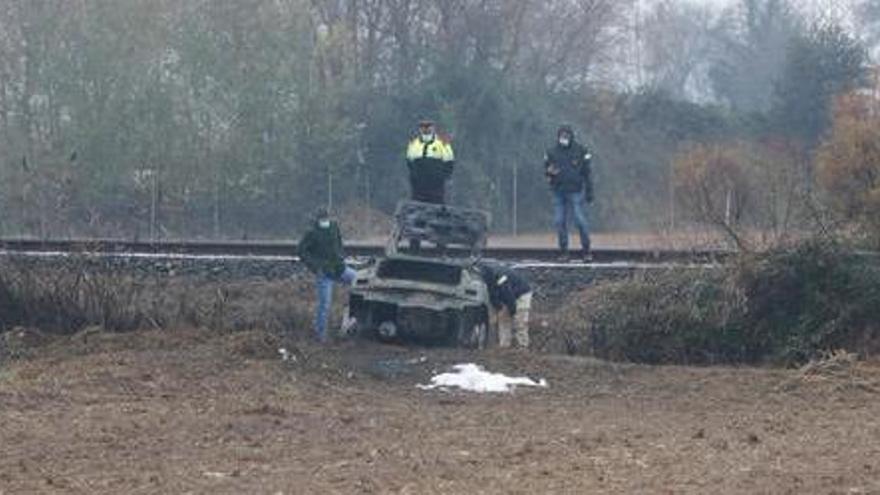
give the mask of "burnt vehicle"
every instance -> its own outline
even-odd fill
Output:
[[[385,257],[374,261],[359,271],[349,296],[348,319],[354,322],[354,332],[363,337],[387,341],[411,342],[429,345],[447,345],[472,348],[485,348],[491,339],[489,322],[490,306],[487,288],[476,266],[486,241],[489,218],[485,212],[442,205],[405,201],[398,205]],[[400,244],[414,239],[430,243],[432,248],[404,252],[399,249]]]

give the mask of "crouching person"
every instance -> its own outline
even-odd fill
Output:
[[[309,230],[305,233],[298,246],[298,255],[312,273],[316,275],[317,299],[317,307],[314,325],[315,338],[320,342],[325,343],[329,342],[330,337],[327,333],[327,327],[332,300],[333,288],[335,283],[340,282],[350,286],[356,277],[356,273],[352,268],[345,266],[341,234],[337,222],[331,219],[328,211],[324,208],[319,208],[314,215],[313,223]]]
[[[484,263],[480,265],[481,275],[487,286],[491,303],[496,311],[496,320],[498,324],[499,347],[504,348],[510,347],[515,333],[518,347],[525,349],[529,348],[529,317],[533,292],[526,278],[507,266]]]

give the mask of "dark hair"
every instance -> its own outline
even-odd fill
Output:
[[[313,215],[313,219],[317,221],[318,220],[326,219],[330,217],[329,210],[323,206],[319,206],[314,210]]]
[[[557,136],[559,136],[563,134],[567,134],[572,138],[574,138],[574,134],[573,130],[571,126],[566,124],[562,124],[564,125],[560,125],[557,131]]]

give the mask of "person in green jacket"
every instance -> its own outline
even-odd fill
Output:
[[[318,300],[314,329],[316,340],[326,343],[330,340],[327,334],[327,323],[331,306],[334,283],[341,282],[351,286],[356,276],[356,272],[351,267],[345,266],[341,233],[337,222],[331,219],[328,210],[320,207],[315,213],[313,223],[310,229],[305,233],[298,246],[298,254],[301,260],[311,272],[315,274]]]

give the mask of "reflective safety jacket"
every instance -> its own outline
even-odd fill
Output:
[[[410,144],[406,147],[406,165],[409,169],[409,179],[414,191],[424,191],[443,190],[444,184],[452,175],[452,170],[455,163],[455,156],[452,151],[452,146],[444,140],[437,138],[427,144],[417,137],[408,143]]]
[[[454,162],[454,154],[451,145],[438,137],[432,141],[427,143],[422,142],[420,138],[417,137],[408,144],[406,156],[408,162],[415,162],[419,160],[435,160],[441,163],[450,163]]]

